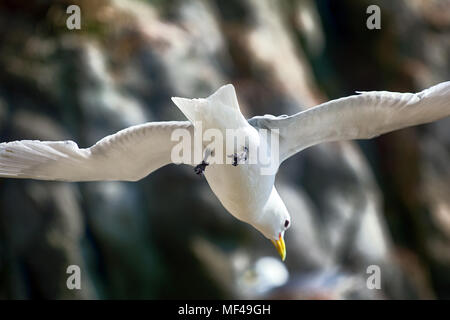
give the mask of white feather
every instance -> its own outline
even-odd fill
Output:
[[[271,116],[257,117],[249,120],[253,126],[280,130],[280,158],[283,160],[308,147],[324,142],[355,139],[368,139],[398,129],[430,122],[450,116],[450,82],[444,82],[415,94],[411,93],[402,93],[383,91],[359,92],[360,94],[333,100],[288,117],[275,117]]]
[[[27,178],[46,180],[79,181],[114,180],[136,181],[146,176],[155,170],[171,162],[170,155],[175,142],[170,140],[173,130],[180,128],[192,130],[192,125],[188,122],[162,122],[148,123],[128,128],[102,139],[90,148],[80,148],[74,141],[49,141],[27,140],[9,142],[0,144],[0,177]]]

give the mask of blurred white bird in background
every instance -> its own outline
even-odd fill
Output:
[[[0,177],[68,181],[88,181],[111,180],[137,181],[161,167],[173,162],[171,154],[178,141],[172,141],[172,133],[177,129],[183,129],[193,135],[195,127],[201,122],[203,129],[214,128],[224,132],[228,129],[233,129],[247,138],[234,154],[220,154],[226,158],[232,156],[232,163],[208,163],[207,154],[201,163],[185,163],[196,166],[196,173],[204,173],[211,188],[225,208],[235,217],[252,225],[274,244],[282,259],[286,257],[284,234],[291,224],[290,216],[274,185],[276,170],[272,174],[261,174],[262,164],[246,162],[250,152],[264,148],[270,151],[271,146],[257,128],[277,132],[279,152],[271,164],[276,169],[284,160],[308,147],[324,142],[355,139],[368,139],[397,129],[434,121],[450,115],[450,82],[444,82],[415,94],[382,91],[364,92],[351,96],[330,101],[291,116],[258,116],[246,120],[240,111],[234,87],[230,84],[222,87],[209,97],[204,99],[172,98],[174,102],[190,121],[152,122],[130,127],[102,139],[90,148],[79,148],[74,141],[46,141],[28,140],[0,143]],[[194,145],[203,155],[207,144],[203,141],[200,146]]]

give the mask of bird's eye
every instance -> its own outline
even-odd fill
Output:
[[[289,225],[289,220],[285,220],[285,221],[284,225],[286,229]]]

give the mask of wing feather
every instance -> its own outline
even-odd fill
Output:
[[[192,126],[189,121],[182,122],[172,121],[170,122],[153,122],[128,128],[102,139],[90,148],[79,148],[74,141],[50,141],[26,140],[0,143],[0,177],[15,178],[28,178],[44,180],[79,181],[113,180],[136,181],[146,176],[155,170],[170,163],[171,150],[177,142],[171,141],[172,131],[180,128],[188,130],[192,136]]]
[[[291,116],[276,117],[272,116],[254,117],[248,121],[254,126],[269,129],[278,129],[280,134],[280,159],[284,160],[296,153],[308,147],[324,142],[357,139],[368,139],[395,130],[411,126],[430,122],[450,116],[450,81],[441,83],[418,93],[402,93],[383,91],[359,92],[359,94],[330,101]]]

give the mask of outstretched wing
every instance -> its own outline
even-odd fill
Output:
[[[291,116],[276,117],[267,115],[250,119],[249,123],[256,127],[279,130],[280,140],[280,157],[281,161],[306,148],[324,142],[355,139],[368,139],[395,130],[410,126],[431,122],[446,117],[450,115],[450,81],[441,83],[416,94],[410,93],[400,93],[383,91],[363,92],[359,94],[330,101]]]
[[[74,141],[49,141],[27,140],[9,142],[0,144],[0,177],[15,178],[29,178],[43,180],[82,181],[115,180],[134,181],[141,179],[160,167],[171,163],[171,150],[178,141],[171,141],[172,132],[176,129],[184,129],[189,130],[189,134],[193,135],[193,127],[190,122],[170,121],[172,122],[153,122],[130,127],[102,139],[90,148],[80,149]]]

